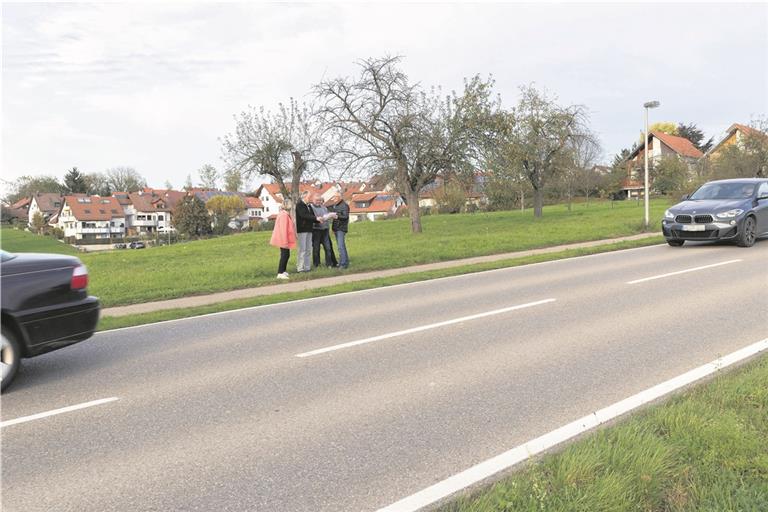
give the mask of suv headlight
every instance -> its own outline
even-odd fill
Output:
[[[672,219],[676,216],[674,214],[669,211],[671,210],[666,210],[664,213],[664,218],[667,219]]]
[[[732,209],[727,211],[718,213],[717,212],[716,217],[723,219],[736,217],[737,216],[742,214],[744,210],[740,209]]]

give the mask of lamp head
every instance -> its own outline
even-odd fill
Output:
[[[660,106],[660,103],[661,102],[653,100],[655,101],[652,101],[644,103],[643,107],[649,109],[651,108],[655,108]]]

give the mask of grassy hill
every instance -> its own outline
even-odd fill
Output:
[[[543,219],[534,219],[531,210],[524,211],[424,216],[423,221],[424,234],[410,234],[410,222],[408,218],[351,224],[347,240],[351,264],[349,272],[367,271],[535,248],[635,234],[642,230],[642,202],[593,203],[575,205],[570,213],[565,206],[546,207]],[[100,297],[104,306],[137,303],[275,283],[279,251],[269,245],[270,232],[256,232],[139,250],[120,250],[79,255],[89,269],[91,276],[91,292]],[[33,250],[30,244],[40,240],[40,252],[67,247],[50,239],[19,232],[22,236],[3,236],[2,245],[8,251]],[[292,281],[336,274],[339,270],[322,268],[309,274],[291,275]],[[667,205],[666,201],[653,201],[652,207],[653,222],[656,226]],[[295,269],[296,252],[292,251],[288,273]]]

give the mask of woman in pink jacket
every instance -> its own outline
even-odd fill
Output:
[[[289,279],[289,275],[286,271],[291,249],[296,247],[296,232],[293,220],[289,214],[292,204],[290,200],[286,199],[281,206],[274,227],[270,242],[271,245],[280,248],[280,258],[278,270],[277,279]]]

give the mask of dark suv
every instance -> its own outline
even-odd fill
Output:
[[[752,178],[712,181],[703,185],[692,194],[666,211],[662,223],[663,235],[670,246],[682,246],[686,240],[731,240],[743,247],[753,246],[757,238],[768,236],[768,179]]]

